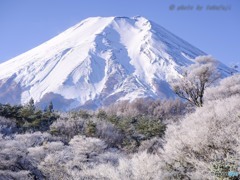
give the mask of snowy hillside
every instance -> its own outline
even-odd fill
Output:
[[[28,102],[31,97],[42,107],[52,101],[56,109],[67,110],[80,107],[95,108],[103,105],[107,105],[120,100],[131,100],[142,97],[159,98],[165,98],[174,97],[174,93],[170,89],[168,82],[177,77],[181,74],[181,68],[192,64],[195,57],[206,54],[153,22],[141,17],[135,17],[131,18],[123,17],[96,17],[89,18],[70,28],[59,35],[37,47],[4,63],[0,64],[0,102],[15,104]],[[231,70],[225,66],[220,64],[220,68],[226,72]]]

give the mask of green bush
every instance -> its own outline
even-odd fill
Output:
[[[8,104],[4,105],[0,103],[0,116],[11,119],[16,119],[16,125],[20,132],[21,131],[29,131],[27,130],[38,131],[36,130],[44,131],[48,130],[53,121],[57,119],[59,117],[53,111],[53,109],[50,111],[43,112],[42,110],[36,109],[33,99],[31,99],[29,103],[23,106],[21,105],[16,105],[12,106]],[[51,104],[51,108],[53,108],[52,106]]]

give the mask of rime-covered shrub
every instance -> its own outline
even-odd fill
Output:
[[[0,179],[3,180],[17,180],[15,179],[20,180],[33,180],[34,178],[29,171],[23,171],[25,170],[14,172],[15,171],[5,170],[0,170]]]
[[[163,148],[164,142],[165,141],[161,138],[155,137],[153,138],[152,138],[148,140],[143,141],[140,146],[138,150],[140,152],[146,151],[146,152],[150,154],[154,154],[158,153],[159,148]]]
[[[68,118],[60,118],[52,124],[50,128],[52,134],[57,136],[61,136],[64,141],[68,141],[76,135],[84,135],[92,137],[97,137],[107,142],[110,146],[114,146],[121,143],[123,139],[123,136],[117,128],[111,123],[105,120],[102,120],[98,118],[94,117],[89,117],[86,119],[84,119],[80,117],[75,117],[73,118],[68,116]]]
[[[41,172],[37,169],[36,164],[35,164],[30,160],[32,159],[28,159],[28,152],[29,154],[28,148],[34,147],[37,146],[41,146],[44,142],[51,141],[51,135],[47,133],[34,132],[36,133],[17,134],[11,137],[10,136],[0,137],[0,177],[4,179],[6,176],[7,178],[5,179],[14,179],[14,177],[18,177],[20,179],[31,179],[31,177],[36,177],[40,178],[43,177]]]
[[[28,152],[28,158],[35,167],[37,167],[45,157],[49,154],[62,150],[66,147],[63,143],[59,141],[55,142],[56,141],[50,142],[46,141],[40,146],[29,147],[27,150]]]
[[[118,157],[118,152],[115,151],[111,152],[111,150],[106,150],[107,146],[104,142],[99,139],[93,138],[89,138],[81,136],[74,136],[74,138],[69,142],[69,146],[65,146],[64,148],[60,148],[57,150],[49,152],[40,164],[39,168],[48,179],[79,179],[81,174],[87,169],[91,169],[100,164],[104,164],[109,163],[113,165],[116,164]]]
[[[174,117],[178,117],[184,115],[186,112],[186,108],[187,104],[182,102],[178,99],[174,100],[171,99],[167,100],[162,100],[138,99],[131,102],[123,101],[117,103],[106,108],[105,109],[109,117],[110,116],[114,116],[112,115],[127,117],[147,116],[151,116],[164,120],[169,119]]]
[[[17,131],[16,124],[16,120],[12,119],[8,119],[4,117],[1,117],[0,115],[0,133],[4,135],[10,135],[16,132]]]
[[[186,116],[179,125],[169,125],[165,136],[166,144],[162,153],[165,164],[164,169],[166,178],[172,178],[179,179],[183,178],[198,179],[210,179],[214,177],[212,173],[212,164],[216,161],[215,157],[221,157],[226,158],[229,154],[235,157],[240,157],[240,117],[240,95],[236,95],[228,98],[212,101],[210,101],[202,107],[197,109],[194,113]]]
[[[153,101],[149,104],[148,109],[148,114],[152,115],[154,117],[159,118],[165,120],[163,121],[170,119],[177,119],[183,116],[187,111],[187,103],[185,103],[178,99],[174,100],[159,100]]]
[[[95,166],[95,167],[86,169],[82,172],[78,172],[75,177],[80,177],[80,179],[92,179],[97,180],[95,179],[123,180],[121,179],[128,180],[144,180],[148,179],[157,180],[161,179],[161,158],[156,154],[149,154],[145,151],[143,152],[137,153],[131,156],[120,157],[119,160],[118,164],[103,163]]]
[[[81,118],[72,118],[69,116],[65,117],[61,117],[56,120],[50,127],[50,133],[56,136],[60,136],[64,141],[68,141],[73,137],[78,134],[83,134],[84,128],[84,126],[85,120]]]
[[[220,81],[220,84],[217,86],[206,89],[206,92],[205,99],[209,101],[212,100],[222,99],[225,98],[235,95],[240,95],[240,74],[235,74],[235,75],[228,77]]]
[[[96,137],[102,139],[111,146],[117,146],[121,144],[124,138],[124,134],[113,124],[105,120],[106,121],[101,121],[97,120],[96,123]]]
[[[141,114],[142,115],[147,115],[148,111],[148,104],[150,100],[142,99],[137,99],[131,102],[127,101],[121,101],[114,104],[104,109],[107,113],[107,114],[111,116],[112,115],[122,116],[129,117],[133,117],[137,116]]]

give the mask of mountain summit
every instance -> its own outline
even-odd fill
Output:
[[[194,57],[206,54],[185,41],[174,35],[162,27],[143,17],[92,17],[84,20],[43,44],[4,63],[0,64],[0,102],[15,104],[28,102],[31,97],[42,107],[52,101],[56,109],[67,110],[82,107],[93,109],[104,105],[108,105],[117,101],[124,100],[132,100],[136,98],[169,98],[175,96],[169,86],[168,82],[181,75],[181,68],[194,63]],[[222,65],[225,70],[229,70],[226,66]]]

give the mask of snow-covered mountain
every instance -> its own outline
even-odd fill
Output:
[[[104,105],[108,105],[120,100],[130,100],[147,97],[154,98],[167,98],[175,96],[170,88],[168,83],[171,79],[179,76],[181,72],[181,67],[194,63],[193,59],[197,56],[206,54],[185,41],[174,35],[162,27],[143,17],[96,17],[86,19],[57,36],[35,48],[4,63],[0,64],[0,103],[24,104],[32,97],[40,106],[44,106],[52,101],[56,109],[66,110],[81,107],[95,108]],[[221,65],[225,71],[230,71],[226,66]]]

